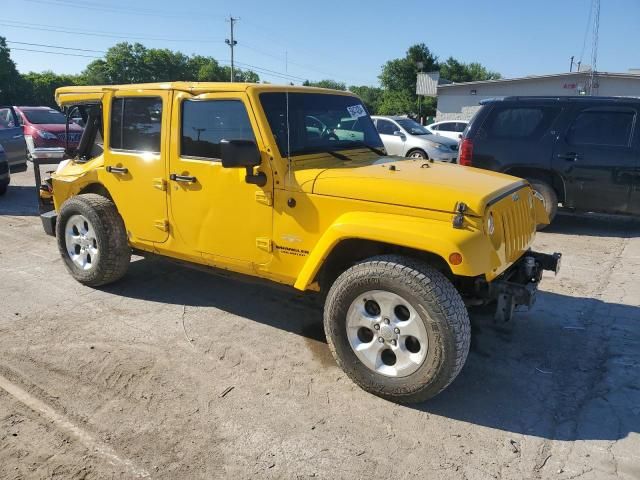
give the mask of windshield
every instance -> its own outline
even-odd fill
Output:
[[[58,111],[53,109],[46,110],[44,109],[23,109],[22,112],[29,122],[33,124],[66,124],[66,119],[65,115]]]
[[[417,122],[411,119],[397,119],[396,122],[407,131],[410,135],[430,135],[433,134],[424,127]]]
[[[359,99],[351,96],[292,92],[288,94],[277,92],[260,93],[260,100],[280,152],[283,157],[360,147],[383,148],[382,142],[365,108]],[[287,103],[289,131],[287,133]]]

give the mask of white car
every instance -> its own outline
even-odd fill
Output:
[[[458,154],[458,141],[433,134],[417,122],[407,117],[391,116],[371,116],[378,132],[388,154],[405,157],[430,159],[447,162],[456,163]]]
[[[462,137],[462,134],[466,128],[469,122],[464,120],[457,120],[455,121],[446,121],[438,122],[431,124],[426,127],[429,131],[437,135],[438,135],[453,139],[458,140]]]

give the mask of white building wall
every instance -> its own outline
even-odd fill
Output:
[[[480,107],[479,102],[484,99],[496,97],[519,95],[524,96],[557,96],[578,95],[588,81],[588,74],[583,75],[570,75],[545,78],[526,79],[510,81],[449,86],[440,86],[438,90],[438,100],[436,121],[464,119],[468,121]],[[640,97],[640,74],[637,79],[629,77],[613,77],[599,76],[597,80],[598,87],[597,94],[604,96],[635,96]]]

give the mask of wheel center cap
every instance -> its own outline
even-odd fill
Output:
[[[396,335],[393,328],[389,325],[385,324],[382,324],[380,328],[380,336],[386,340],[384,341],[390,341],[396,338]]]

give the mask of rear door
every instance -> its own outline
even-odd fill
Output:
[[[0,109],[0,145],[2,145],[5,151],[9,165],[12,171],[20,170],[22,165],[26,165],[26,146],[23,133],[23,129],[19,122],[18,116],[12,107],[3,105]]]
[[[565,206],[582,210],[615,213],[629,212],[631,193],[637,166],[638,150],[634,143],[633,134],[634,126],[637,122],[638,112],[636,106],[615,104],[615,106],[602,106],[574,105],[565,128],[559,133],[553,158],[554,168],[564,177],[566,194]]]
[[[118,90],[104,99],[111,106],[106,109],[110,114],[105,130],[105,135],[108,145],[104,152],[105,173],[104,184],[111,194],[125,222],[129,237],[134,241],[138,239],[151,242],[164,242],[168,237],[167,201],[166,196],[166,169],[168,161],[168,133],[170,124],[171,92],[166,90]]]

